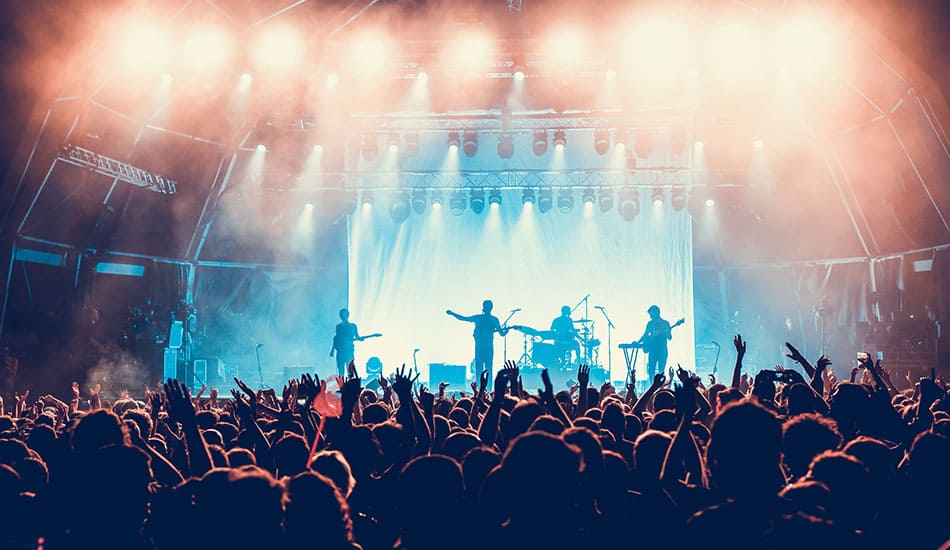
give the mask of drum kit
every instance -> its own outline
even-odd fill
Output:
[[[562,370],[572,370],[579,364],[595,365],[599,364],[599,348],[601,341],[594,337],[594,321],[589,319],[577,319],[572,322],[578,326],[575,330],[575,336],[570,340],[556,340],[554,330],[541,330],[522,325],[511,325],[511,329],[523,333],[523,353],[518,362],[521,368],[539,367]]]

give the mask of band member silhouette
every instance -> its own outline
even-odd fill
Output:
[[[475,323],[473,334],[475,346],[475,365],[474,372],[476,381],[486,369],[490,377],[494,348],[494,333],[498,333],[505,337],[509,329],[501,327],[499,319],[492,314],[493,304],[492,300],[484,300],[482,307],[482,313],[469,316],[461,315],[451,310],[446,310],[447,314],[461,321]]]
[[[346,377],[346,370],[347,366],[354,358],[354,342],[363,340],[359,334],[357,324],[349,322],[349,313],[348,309],[344,308],[339,311],[341,322],[336,325],[330,354],[331,358],[335,355],[338,372],[341,377]]]
[[[571,362],[571,352],[579,352],[579,347],[576,338],[577,332],[574,326],[574,322],[571,317],[571,307],[564,305],[561,309],[561,315],[552,320],[550,329],[553,333],[553,337],[557,362],[563,365]]]
[[[660,316],[660,307],[651,304],[647,311],[650,317],[643,335],[639,341],[644,352],[648,354],[647,365],[648,380],[652,380],[655,374],[665,372],[668,356],[668,342],[672,336],[670,323]]]

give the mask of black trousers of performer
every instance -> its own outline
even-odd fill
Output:
[[[482,372],[487,370],[490,380],[492,374],[493,352],[494,354],[493,340],[486,343],[475,340],[475,357],[474,374],[476,383],[479,380]]]
[[[335,356],[338,373],[345,381],[347,374],[347,366],[354,358],[354,350],[353,346],[348,348],[341,348],[337,350]]]
[[[653,378],[656,374],[665,372],[668,359],[668,349],[663,349],[654,351],[648,355],[646,370],[648,377],[648,383],[652,383]]]

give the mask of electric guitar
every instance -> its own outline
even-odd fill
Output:
[[[354,339],[354,341],[362,342],[369,339],[381,337],[383,333],[374,333],[366,335],[360,336]],[[343,341],[344,339],[340,338],[339,335],[334,335],[333,342],[333,349],[340,349],[344,345],[348,343]]]
[[[661,334],[655,334],[647,336],[643,340],[636,342],[645,353],[653,353],[659,350],[663,346],[668,339],[668,335],[665,331]],[[670,333],[674,329],[684,324],[686,319],[681,318],[669,327]]]

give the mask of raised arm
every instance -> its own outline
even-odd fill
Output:
[[[508,375],[506,369],[500,369],[496,374],[494,382],[494,391],[490,405],[483,418],[480,424],[478,432],[479,438],[485,446],[494,446],[496,442],[499,427],[500,413],[506,393],[508,382]]]
[[[446,310],[446,314],[450,315],[460,321],[471,322],[475,322],[475,316],[464,316],[457,313],[451,310]]]
[[[187,386],[181,385],[177,380],[169,379],[165,385],[165,391],[168,402],[168,411],[171,418],[181,424],[184,436],[188,467],[190,476],[199,477],[212,469],[213,465],[208,448],[198,428],[194,405],[191,399]]]
[[[740,382],[743,358],[746,352],[747,343],[742,340],[741,334],[737,334],[734,338],[733,342],[737,352],[737,356],[731,383],[731,388],[740,389]]]

